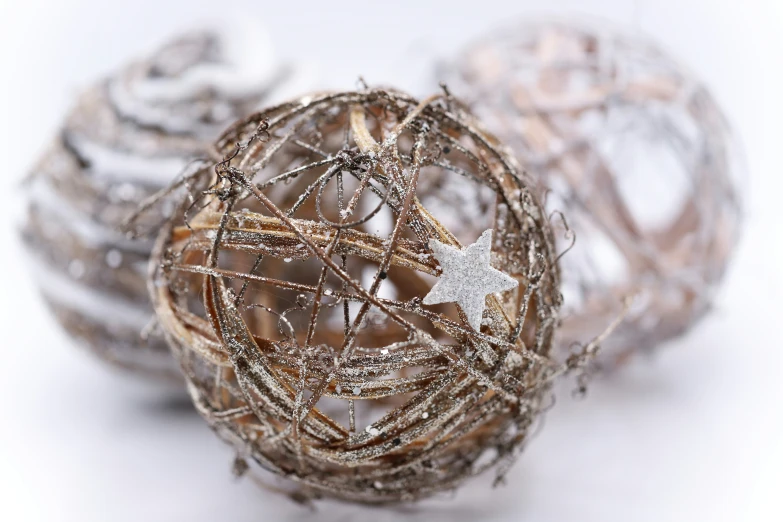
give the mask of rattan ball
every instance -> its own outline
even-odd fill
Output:
[[[172,191],[185,191],[169,224],[161,231],[151,262],[150,290],[157,315],[182,368],[197,409],[221,437],[235,447],[241,463],[249,460],[281,479],[289,492],[301,499],[327,497],[372,504],[413,501],[456,488],[467,478],[494,467],[500,479],[517,456],[547,398],[551,380],[558,370],[550,357],[560,301],[552,231],[545,213],[517,164],[488,133],[444,93],[420,102],[396,90],[372,90],[312,95],[259,112],[233,125],[216,143],[214,154],[225,159],[182,180]],[[452,303],[428,305],[426,297],[448,270],[487,269],[513,280],[515,289],[487,294],[479,281],[466,278],[464,292],[478,292],[485,312],[472,322],[468,311]],[[479,264],[441,264],[433,254],[437,246],[458,256],[491,236],[491,248]],[[448,184],[455,180],[472,191],[448,198]]]
[[[604,343],[600,364],[607,369],[615,367],[635,353],[646,353],[662,342],[683,334],[709,310],[736,243],[740,222],[737,186],[743,170],[736,142],[717,103],[699,80],[664,52],[638,35],[628,35],[606,24],[565,21],[524,22],[475,42],[440,70],[438,77],[457,95],[466,99],[469,106],[517,155],[532,177],[548,189],[547,212],[564,211],[568,216],[555,226],[559,253],[569,250],[561,259],[564,299],[563,324],[558,341],[566,355],[575,341],[593,336],[623,311],[624,298],[633,297],[626,319]]]
[[[146,290],[146,268],[153,241],[130,240],[118,229],[124,219],[142,201],[172,181],[193,159],[204,155],[204,150],[229,124],[258,106],[287,74],[263,55],[265,47],[256,42],[253,64],[234,62],[238,44],[236,33],[222,35],[207,31],[189,33],[168,43],[147,58],[132,63],[81,94],[60,131],[27,180],[29,204],[22,235],[30,253],[35,277],[46,301],[67,333],[102,359],[117,366],[164,377],[179,376],[162,336],[155,334],[152,310]],[[155,214],[147,214],[148,225],[162,219],[161,209]]]

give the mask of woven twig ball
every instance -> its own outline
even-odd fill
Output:
[[[180,362],[197,408],[219,435],[234,446],[240,456],[285,479],[307,498],[324,496],[366,503],[413,501],[457,486],[467,478],[495,466],[500,477],[517,455],[544,403],[555,366],[549,357],[560,303],[553,239],[548,220],[514,161],[468,116],[442,95],[421,102],[395,91],[371,90],[310,96],[260,112],[233,125],[216,144],[215,153],[226,158],[215,167],[182,179],[190,190],[169,226],[161,232],[153,257],[150,288],[157,315]],[[424,305],[444,272],[479,267],[511,280],[516,288],[484,297],[483,280],[465,280],[466,288],[479,293],[485,312],[472,322],[472,312],[454,304]],[[486,256],[473,265],[442,265],[432,253],[444,249],[458,256],[479,244],[487,245]],[[455,179],[473,191],[458,198],[443,197],[430,185]],[[485,234],[455,236],[448,228],[469,220]]]
[[[740,221],[736,182],[741,169],[735,143],[718,105],[699,80],[654,45],[601,24],[550,21],[523,23],[474,43],[438,74],[456,95],[462,96],[493,132],[506,142],[534,177],[549,189],[546,208],[566,211],[568,218],[557,231],[559,251],[573,247],[561,260],[564,301],[561,340],[565,350],[576,340],[593,336],[622,311],[624,296],[636,296],[625,320],[604,345],[601,364],[611,368],[632,354],[644,351],[685,332],[708,310],[736,242]]]
[[[22,235],[33,257],[35,274],[44,297],[68,333],[101,358],[119,366],[151,374],[176,375],[176,368],[161,337],[145,333],[154,317],[146,291],[145,274],[152,242],[129,241],[118,229],[123,219],[145,198],[169,183],[193,158],[198,157],[229,123],[249,113],[283,77],[281,70],[262,61],[251,64],[233,63],[233,39],[210,32],[194,32],[172,41],[147,58],[131,64],[81,94],[58,135],[28,178],[29,207]],[[161,219],[161,215],[147,215],[151,222]]]

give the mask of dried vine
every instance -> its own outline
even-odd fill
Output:
[[[447,95],[437,95],[420,102],[393,90],[367,90],[309,96],[251,115],[232,126],[215,145],[216,166],[185,177],[162,195],[177,201],[178,209],[161,230],[151,264],[150,291],[159,320],[180,362],[198,410],[236,451],[296,486],[297,498],[328,496],[365,503],[413,501],[453,487],[493,466],[501,477],[515,459],[546,400],[552,378],[564,370],[549,358],[560,304],[553,238],[548,220],[513,158]],[[462,310],[454,304],[423,306],[422,297],[433,287],[441,270],[428,245],[432,238],[456,248],[476,241],[478,230],[493,229],[492,265],[519,281],[518,289],[489,296],[480,332],[470,327]],[[585,363],[576,357],[570,367]]]

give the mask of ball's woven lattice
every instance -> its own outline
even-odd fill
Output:
[[[167,184],[194,158],[198,157],[230,123],[252,111],[280,78],[276,68],[263,69],[261,62],[249,74],[227,55],[227,38],[211,32],[193,32],[172,41],[147,58],[131,64],[87,90],[79,98],[49,150],[37,164],[28,180],[30,202],[22,234],[35,262],[34,271],[44,297],[67,332],[107,362],[152,374],[176,375],[176,367],[161,336],[143,334],[153,318],[144,280],[152,242],[130,241],[117,229],[125,217],[143,200]],[[153,222],[162,216],[147,215]]]
[[[153,260],[150,288],[157,314],[182,367],[197,408],[223,438],[269,471],[292,480],[299,494],[373,503],[412,501],[458,486],[464,479],[497,465],[500,477],[515,458],[545,401],[550,380],[557,370],[549,357],[560,301],[553,240],[547,217],[512,159],[444,94],[420,102],[392,90],[369,90],[310,96],[266,110],[237,123],[217,142],[215,154],[226,158],[211,170],[183,177],[180,185],[190,188],[173,221],[160,233]],[[426,307],[421,301],[436,282],[441,270],[428,245],[431,238],[455,247],[474,243],[478,235],[453,236],[448,226],[470,231],[462,222],[493,231],[492,265],[519,281],[518,289],[488,296],[481,331],[471,329],[462,310],[453,303]],[[472,191],[453,198],[448,186],[455,180]]]
[[[736,242],[740,218],[735,184],[741,168],[735,144],[719,107],[701,83],[671,58],[638,36],[630,36],[602,24],[549,21],[523,23],[474,43],[438,74],[512,150],[535,178],[549,189],[547,208],[565,210],[569,232],[557,232],[565,250],[576,236],[575,245],[561,260],[564,300],[562,342],[566,348],[580,337],[591,337],[623,309],[623,297],[636,295],[625,321],[603,345],[602,364],[611,368],[632,353],[647,350],[686,331],[708,309]]]

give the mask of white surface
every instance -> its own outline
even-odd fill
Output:
[[[0,231],[2,282],[0,302],[0,521],[225,521],[294,520],[387,521],[406,515],[412,520],[639,521],[783,521],[779,489],[783,479],[783,337],[780,319],[783,288],[781,123],[783,114],[783,6],[776,0],[547,1],[548,12],[598,14],[652,34],[705,78],[744,138],[752,177],[744,239],[714,313],[687,337],[665,348],[654,361],[638,361],[611,380],[594,383],[586,400],[574,401],[565,392],[501,490],[489,490],[484,479],[449,501],[434,502],[399,511],[325,504],[314,514],[229,476],[231,454],[187,407],[175,408],[133,380],[109,373],[68,344],[36,296],[3,204]],[[0,92],[0,154],[8,191],[12,191],[64,113],[72,94],[97,75],[223,7],[224,16],[257,16],[265,22],[284,58],[303,59],[320,67],[327,85],[350,89],[360,73],[371,83],[391,83],[420,92],[429,56],[445,53],[514,13],[531,12],[543,2],[523,1],[444,2],[444,9],[431,2],[269,2],[177,2],[26,1],[2,0],[0,16],[0,70],[4,71]],[[18,207],[18,193],[9,192],[10,208]]]

